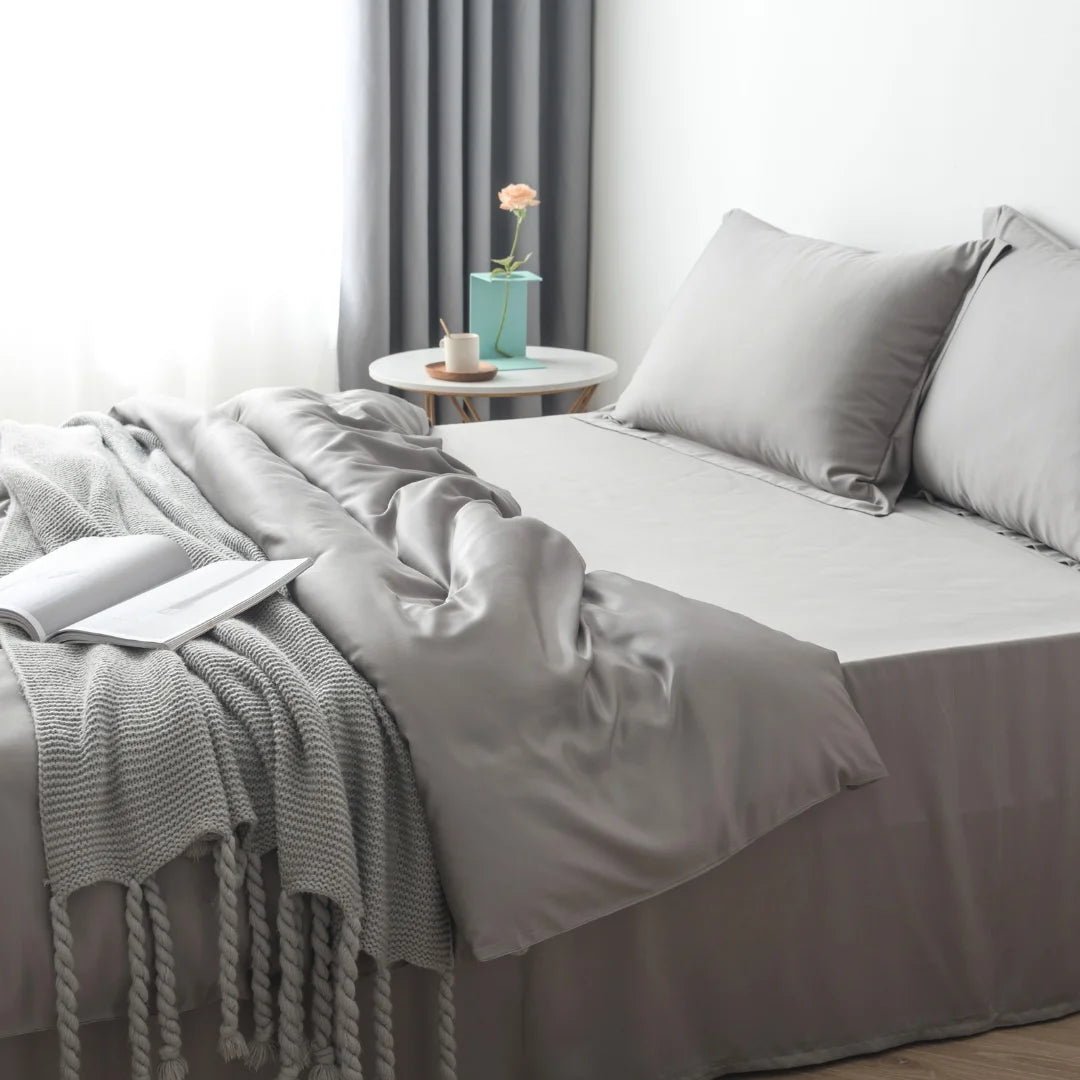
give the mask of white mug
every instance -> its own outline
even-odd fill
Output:
[[[459,373],[476,373],[479,369],[479,334],[460,332],[444,336],[439,343],[445,354],[445,366],[447,371]]]

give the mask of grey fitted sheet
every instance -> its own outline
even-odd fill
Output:
[[[727,456],[686,440],[661,435],[638,438],[568,416],[442,427],[445,448],[515,494],[523,508],[566,534],[584,555],[588,567],[610,569],[739,612],[792,635],[835,650],[843,662],[1080,631],[1080,574],[990,532],[974,522],[917,499],[902,499],[896,512],[880,521],[823,504],[723,467]]]
[[[561,417],[445,428],[446,448],[571,538],[593,568],[613,569],[726,607],[838,651],[854,699],[889,770],[889,778],[814,808],[700,879],[515,956],[484,964],[462,957],[458,978],[459,1063],[469,1080],[607,1080],[686,1080],[829,1059],[919,1039],[966,1033],[1080,1010],[1080,951],[1074,947],[1080,883],[1080,574],[936,508],[905,500],[891,517],[878,519],[826,506],[726,469],[691,446],[664,445]],[[213,894],[200,866],[173,865],[165,886],[194,896],[179,926],[182,1001],[192,1030],[213,1031]],[[15,934],[0,935],[0,1022],[30,1002],[42,1029],[52,1021],[45,906]],[[73,909],[77,941],[96,929],[97,945],[79,966],[93,987],[94,1016],[124,1015],[125,965],[101,961],[121,948],[119,891],[89,890]],[[398,973],[394,993],[401,1080],[430,1077],[432,987],[420,973]],[[47,1031],[0,1041],[0,1076],[36,1080],[53,1057],[54,1037]],[[0,754],[33,753],[29,717],[0,659]],[[84,1075],[92,1080],[116,1074],[101,1063],[121,1061],[126,1024],[102,1023]],[[11,830],[0,831],[0,859],[41,855],[10,850]],[[219,1063],[202,1075],[240,1077],[244,1071]],[[0,791],[0,813],[9,814],[20,793]]]

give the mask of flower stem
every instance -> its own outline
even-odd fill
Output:
[[[507,314],[510,294],[510,279],[508,275],[507,277],[500,320],[494,345],[495,350],[504,357],[510,358],[510,353],[505,350],[501,347],[500,342]]]
[[[506,276],[506,282],[500,321],[494,344],[495,350],[503,356],[509,358],[511,354],[507,352],[501,347],[500,342],[508,310],[511,282],[511,272],[508,268],[505,272]],[[516,215],[517,221],[507,265],[509,266],[516,251],[521,226],[525,216],[525,211],[518,211]]]

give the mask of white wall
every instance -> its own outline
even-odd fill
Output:
[[[1076,0],[597,0],[590,347],[619,359],[621,388],[630,376],[675,290],[728,208],[738,205],[781,227],[865,247],[899,249],[938,245],[978,236],[982,207],[1004,201],[1027,211],[1072,241],[1080,242],[1080,2]]]

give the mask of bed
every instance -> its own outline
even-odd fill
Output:
[[[1080,677],[1080,575],[966,518],[910,498],[884,519],[837,509],[727,469],[695,443],[632,437],[602,421],[554,417],[440,428],[446,449],[574,541],[590,568],[610,569],[737,612],[837,652],[851,693],[890,775],[809,810],[698,879],[515,955],[482,963],[461,955],[456,974],[459,1075],[472,1079],[691,1080],[822,1061],[901,1044],[1055,1017],[1080,1009],[1080,951],[1071,947],[1080,899]],[[48,919],[43,906],[0,934],[0,1075],[20,1080],[55,1075],[56,1052]],[[178,859],[163,874],[162,891],[202,898],[175,927],[178,995],[192,1075],[222,1078],[249,1074],[215,1057],[215,891],[206,865]],[[84,982],[83,1075],[91,1080],[121,1075],[128,1059],[125,966],[88,960]],[[398,1077],[417,1080],[434,1074],[436,1050],[426,1035],[435,1014],[436,978],[407,968],[394,973]],[[93,956],[124,955],[121,890],[100,885],[72,899],[72,923],[93,930]],[[31,716],[0,657],[0,757],[33,755]],[[45,874],[28,825],[0,833],[0,859]],[[0,788],[0,820],[27,823],[33,785]]]

